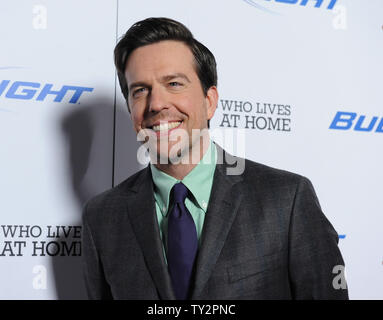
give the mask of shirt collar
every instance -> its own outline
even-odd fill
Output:
[[[205,154],[198,164],[192,169],[187,176],[185,176],[182,182],[189,190],[193,195],[199,207],[206,213],[210,197],[214,173],[216,165],[217,153],[215,144],[211,141],[209,146]],[[174,185],[180,181],[158,169],[150,163],[152,176],[154,184],[154,196],[156,201],[160,208],[162,215],[166,217],[170,203],[169,204],[170,193]]]

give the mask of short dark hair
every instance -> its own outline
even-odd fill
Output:
[[[128,101],[129,93],[127,82],[124,74],[127,62],[130,55],[134,50],[140,47],[166,40],[174,40],[183,42],[190,48],[195,60],[195,69],[202,86],[203,91],[206,97],[209,88],[213,86],[217,86],[217,73],[216,62],[214,56],[209,49],[195,39],[189,29],[181,23],[168,18],[148,18],[132,25],[129,29],[116,45],[114,52],[114,60],[118,75],[119,83],[129,109]]]

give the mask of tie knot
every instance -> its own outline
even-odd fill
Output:
[[[178,183],[173,186],[173,194],[175,203],[184,203],[186,197],[187,197],[189,189],[188,191],[187,187],[181,182]]]

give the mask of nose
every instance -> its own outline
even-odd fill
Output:
[[[148,101],[149,107],[148,109],[150,113],[151,112],[157,113],[166,108],[168,108],[168,104],[167,97],[166,93],[162,90],[161,91],[161,87],[155,87],[153,86],[150,92]]]

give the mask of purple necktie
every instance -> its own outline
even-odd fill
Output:
[[[194,221],[184,202],[187,196],[189,191],[185,185],[180,182],[174,185],[173,192],[174,205],[170,213],[168,221],[168,267],[175,295],[178,300],[184,300],[188,298],[189,289],[192,275],[194,262],[198,248],[198,244],[196,228]]]

